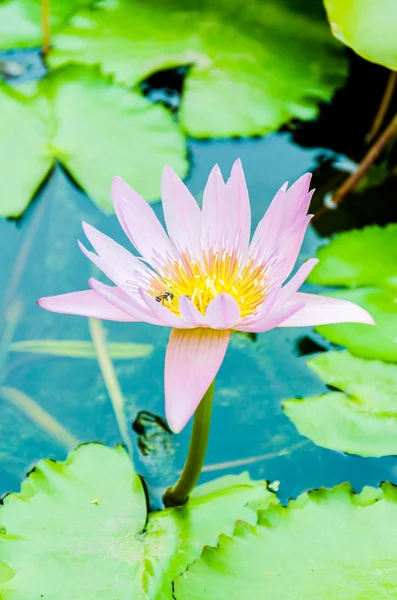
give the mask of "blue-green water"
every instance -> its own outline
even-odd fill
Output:
[[[3,366],[1,384],[22,390],[82,442],[95,440],[112,445],[121,442],[119,430],[97,361],[8,351],[4,339],[12,330],[7,314],[19,306],[20,312],[10,341],[38,339],[90,340],[87,320],[79,317],[51,314],[36,306],[38,297],[87,288],[88,277],[98,274],[77,248],[76,239],[83,239],[80,221],[85,220],[127,246],[128,242],[114,217],[102,214],[85,195],[72,185],[59,167],[54,173],[20,222],[0,221],[2,257],[0,274]],[[307,336],[326,348],[326,343],[309,329],[281,329],[259,335],[256,342],[242,335],[234,335],[217,380],[211,435],[203,480],[227,473],[249,470],[252,477],[280,481],[280,497],[284,500],[312,487],[329,486],[348,480],[358,489],[364,485],[397,480],[397,462],[396,458],[364,459],[319,448],[300,435],[281,410],[281,399],[320,393],[326,388],[305,365],[306,356],[300,356],[302,348],[310,347]],[[144,324],[125,324],[106,322],[107,341],[146,343],[155,346],[149,358],[115,361],[115,368],[125,397],[128,426],[134,444],[137,469],[145,475],[153,488],[170,483],[183,464],[189,438],[189,426],[180,436],[160,435],[166,446],[164,450],[155,429],[151,439],[147,440],[148,456],[142,455],[136,444],[137,437],[130,427],[141,409],[163,417],[163,362],[169,331]],[[242,159],[251,196],[254,227],[263,214],[277,188],[286,180],[292,181],[305,171],[315,169],[322,156],[333,154],[323,149],[304,149],[292,143],[290,134],[282,133],[260,139],[213,142],[189,142],[191,172],[187,183],[194,194],[199,197],[211,167],[217,161],[226,175],[237,156]],[[18,489],[25,473],[42,457],[63,459],[68,451],[59,441],[33,423],[23,412],[0,398],[0,494]],[[307,235],[300,260],[313,256],[321,240],[312,227]],[[154,209],[161,216],[161,209],[158,203]]]

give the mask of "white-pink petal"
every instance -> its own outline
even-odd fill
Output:
[[[250,248],[250,252],[259,245],[258,254],[261,260],[266,259],[276,246],[277,240],[282,228],[288,226],[285,222],[284,217],[286,201],[286,184],[284,184],[275,195],[263,217],[259,223],[253,235]]]
[[[49,311],[59,313],[76,315],[114,321],[127,322],[133,322],[138,320],[131,315],[123,311],[105,300],[93,290],[85,290],[60,295],[40,298],[37,302],[39,306]]]
[[[294,182],[288,190],[287,193],[288,202],[291,206],[295,206],[299,204],[309,191],[310,184],[312,176],[312,173],[305,173]]]
[[[204,326],[206,325],[206,320],[204,316],[193,304],[188,296],[179,296],[179,308],[182,320],[189,325],[194,325],[195,327]]]
[[[83,221],[82,224],[85,235],[98,255],[105,262],[112,265],[120,271],[120,275],[126,279],[130,278],[133,273],[138,271],[144,274],[148,273],[148,269],[145,264],[130,252],[111,238],[98,230],[89,224]]]
[[[160,325],[171,327],[176,327],[180,328],[187,327],[189,326],[183,322],[181,318],[176,315],[160,302],[159,302],[145,291],[146,290],[140,289],[138,290],[140,298],[153,318],[157,320]]]
[[[205,315],[208,326],[214,329],[224,330],[233,328],[240,318],[240,309],[235,298],[224,292],[216,296],[209,304],[206,311],[206,315]]]
[[[231,175],[226,184],[226,210],[224,216],[226,234],[232,245],[239,233],[239,248],[244,257],[246,255],[249,243],[251,227],[251,212],[249,196],[241,161],[239,159],[234,162],[231,172]]]
[[[316,258],[312,258],[303,263],[293,277],[280,289],[275,305],[277,307],[281,306],[290,299],[293,294],[302,286],[313,269],[320,260]]]
[[[150,262],[155,248],[161,255],[175,255],[175,249],[171,243],[165,231],[153,210],[146,201],[125,182],[120,177],[114,177],[112,185],[112,197],[116,213],[123,228],[132,243],[143,257]]]
[[[259,314],[257,318],[253,318],[248,324],[244,324],[243,319],[234,329],[238,331],[256,332],[259,333],[268,331],[277,327],[282,323],[293,316],[296,312],[302,308],[304,304],[303,302],[292,302],[289,304],[275,310],[270,310],[264,317]]]
[[[217,243],[219,248],[225,236],[226,194],[226,186],[218,165],[215,165],[210,174],[203,194],[201,228],[201,237],[205,248]]]
[[[139,276],[139,279],[145,278],[149,279],[151,276],[144,271],[139,271],[132,268],[128,269],[126,265],[121,262],[107,260],[90,251],[78,240],[78,244],[80,249],[86,257],[110,279],[114,283],[118,286],[123,286],[127,281],[132,282]],[[148,270],[143,266],[144,269]]]
[[[165,391],[166,417],[169,425],[175,433],[179,433],[185,426],[192,416],[204,395],[218,372],[225,355],[230,337],[230,331],[219,331],[206,328],[195,328],[197,329],[186,330],[172,329],[166,353],[165,364]]]
[[[118,287],[113,287],[105,284],[92,277],[88,282],[91,289],[95,291],[102,299],[111,304],[120,310],[130,315],[134,321],[139,321],[157,325],[161,325],[158,319],[154,318],[146,308],[141,306],[136,302],[121,289]]]
[[[340,323],[363,323],[371,325],[375,325],[374,319],[368,312],[359,306],[349,301],[320,295],[296,292],[290,300],[304,303],[299,311],[289,317],[278,326],[281,327],[296,327],[322,325]]]
[[[161,186],[162,205],[168,233],[171,239],[175,243],[177,247],[183,250],[187,250],[196,257],[200,256],[201,246],[200,242],[201,228],[201,211],[195,199],[182,181],[169,166],[166,166],[163,171]]]
[[[308,215],[301,220],[296,222],[292,226],[281,233],[277,242],[280,256],[283,257],[283,261],[279,263],[279,265],[272,270],[272,277],[279,278],[284,281],[290,274],[293,269],[299,254],[307,228],[313,215]]]

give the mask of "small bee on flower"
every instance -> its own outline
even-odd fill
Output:
[[[170,302],[173,300],[174,296],[174,294],[170,292],[165,292],[154,297],[157,302],[160,302],[164,307],[165,303],[166,302]]]

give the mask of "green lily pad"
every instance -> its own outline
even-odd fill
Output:
[[[344,232],[332,239],[329,244],[319,249],[317,256],[320,261],[309,277],[307,281],[322,285],[354,287],[361,286],[397,287],[397,224],[392,223],[384,227],[376,226],[369,226],[363,229]]]
[[[42,37],[41,22],[42,0],[2,0],[0,3],[0,49],[23,48],[37,46],[41,44]],[[51,0],[50,17],[50,23],[52,31],[64,23],[73,13],[78,7],[90,5],[89,0]]]
[[[46,598],[90,600],[102,598],[108,600],[128,600],[132,598],[172,600],[172,580],[199,556],[204,545],[215,542],[220,533],[232,534],[236,519],[243,519],[255,524],[257,520],[256,510],[277,501],[265,484],[252,482],[247,475],[226,478],[197,488],[186,506],[147,515],[145,494],[139,477],[134,471],[127,455],[121,447],[112,449],[96,444],[88,444],[75,449],[64,463],[42,460],[23,484],[20,493],[7,495],[0,510],[0,597],[12,600],[29,600],[33,598]]]
[[[326,384],[341,390],[341,392],[334,392],[303,399],[290,399],[283,402],[283,409],[302,435],[304,435],[320,446],[363,456],[397,455],[397,366],[390,364],[357,358],[346,352],[328,352],[308,361],[308,366],[323,379]]]
[[[53,163],[53,158],[47,147],[47,141],[50,136],[50,124],[45,120],[48,109],[45,99],[41,97],[26,98],[17,91],[0,82],[0,145],[1,149],[0,172],[1,189],[0,202],[0,216],[19,216],[27,206],[30,200],[47,174]]]
[[[221,536],[218,548],[205,548],[201,558],[175,580],[175,600],[233,600],[250,599],[295,600],[307,598],[322,600],[384,599],[395,595],[397,588],[397,547],[391,535],[397,525],[397,491],[391,484],[385,483],[380,489],[366,488],[357,496],[347,483],[330,490],[320,489],[301,496],[286,507],[274,506],[260,513],[259,524],[255,527],[239,522],[232,538]]]
[[[320,354],[306,363],[310,369],[315,373],[329,386],[340,389],[351,397],[357,410],[384,413],[397,414],[397,367],[377,360],[365,360],[352,356],[348,351],[333,351]]]
[[[315,329],[333,343],[345,346],[353,353],[368,358],[375,358],[388,361],[397,361],[397,224],[391,224],[385,227],[372,226],[343,233],[332,239],[328,245],[320,249],[318,253],[320,261],[308,279],[312,283],[323,285],[342,285],[353,289],[324,290],[324,294],[352,301],[364,308],[372,315],[378,327],[371,327],[360,324],[340,324],[319,326]]]
[[[373,317],[377,325],[376,327],[360,324],[351,323],[319,326],[315,328],[322,335],[333,343],[345,347],[354,354],[367,358],[374,358],[387,361],[397,362],[397,314],[396,291],[365,287],[350,290],[326,291],[327,295],[351,301],[366,309]]]
[[[397,4],[392,0],[344,0],[324,0],[325,5],[333,34],[341,41],[367,60],[380,64],[393,70],[397,70],[397,38],[396,34],[397,14]]]
[[[113,176],[118,175],[124,178],[150,202],[159,198],[159,181],[164,164],[171,164],[179,175],[185,175],[187,168],[185,153],[185,140],[169,112],[160,105],[154,105],[138,93],[130,92],[105,79],[95,70],[82,67],[69,67],[55,72],[38,83],[35,93],[31,93],[31,86],[27,86],[28,95],[10,89],[4,83],[0,88],[0,139],[2,160],[0,164],[0,174],[3,190],[0,201],[0,216],[19,216],[27,206],[55,160],[59,160],[97,205],[106,211],[112,211],[110,187]]]
[[[70,62],[100,65],[105,73],[111,73],[117,81],[132,86],[159,70],[185,65],[189,66],[185,81],[179,119],[184,131],[195,137],[224,137],[265,133],[276,129],[291,118],[312,119],[317,115],[319,102],[329,100],[338,85],[342,85],[346,72],[345,57],[329,32],[324,15],[318,9],[318,2],[310,0],[305,3],[306,13],[290,4],[272,0],[253,0],[248,6],[239,0],[228,2],[199,2],[187,3],[183,0],[162,1],[126,0],[104,0],[95,11],[84,9],[77,12],[70,22],[54,39],[54,48],[49,57],[50,64],[54,66]]]

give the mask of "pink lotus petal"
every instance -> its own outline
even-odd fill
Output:
[[[220,331],[203,328],[198,328],[190,330],[184,330],[172,329],[166,353],[165,366],[165,396],[167,421],[172,430],[177,433],[183,429],[195,411],[197,407],[216,375],[224,359],[230,336],[230,331]]]
[[[204,326],[206,325],[206,321],[204,316],[192,303],[188,296],[179,296],[179,308],[182,320],[189,325],[194,325],[195,327]]]
[[[93,290],[84,290],[55,296],[45,297],[38,300],[38,305],[43,308],[49,311],[59,313],[77,315],[108,320],[126,322],[133,322],[139,320],[106,301]]]
[[[232,329],[236,324],[240,318],[240,310],[235,298],[224,292],[215,297],[209,304],[206,311],[206,319],[207,323],[211,328],[221,330]]]
[[[293,294],[302,286],[313,269],[320,260],[313,258],[308,260],[303,264],[300,267],[293,277],[283,286],[279,292],[276,303],[276,307],[282,306],[286,302],[290,299]]]
[[[87,258],[109,278],[112,282],[121,287],[128,281],[133,281],[136,277],[139,271],[128,271],[123,264],[113,261],[109,261],[100,257],[96,254],[86,249],[84,245],[78,240],[78,244],[80,249]]]
[[[200,238],[201,232],[201,211],[195,199],[181,180],[170,167],[166,166],[163,171],[161,190],[163,211],[168,233],[171,239],[177,246],[183,250],[189,250],[192,255],[197,257],[200,256],[201,250]]]
[[[311,181],[312,177],[312,173],[306,173],[297,179],[291,186],[288,190],[287,194],[289,204],[295,205],[300,202],[303,197],[308,194]]]
[[[301,176],[287,191],[287,184],[284,184],[276,194],[264,216],[258,225],[253,237],[251,244],[251,248],[255,246],[259,240],[260,248],[259,256],[264,260],[273,251],[276,246],[281,247],[286,237],[286,232],[290,230],[296,231],[296,225],[303,221],[309,207],[313,191],[308,192],[311,178],[311,173]],[[281,254],[285,256],[286,252],[282,250]]]
[[[263,321],[273,307],[277,299],[280,292],[280,286],[274,286],[268,293],[262,303],[258,308],[255,313],[244,318],[240,319],[236,326],[233,327],[233,329],[239,330],[240,325],[246,327],[254,324]]]
[[[302,220],[307,214],[310,207],[311,201],[315,190],[313,189],[301,198],[299,202],[298,201],[293,209],[292,219],[290,220],[298,221]]]
[[[149,270],[137,257],[106,235],[87,223],[83,221],[82,224],[85,235],[98,255],[106,262],[115,265],[120,271],[120,273],[124,279],[131,278],[131,275],[138,271],[146,275]]]
[[[140,289],[139,292],[141,298],[145,304],[150,313],[154,318],[158,320],[159,324],[170,327],[183,328],[188,327],[188,325],[182,321],[182,319],[170,311],[167,307],[162,305],[161,302],[156,301],[155,299],[142,289]]]
[[[135,321],[139,321],[157,325],[162,325],[159,321],[151,315],[146,308],[146,313],[138,303],[134,303],[131,297],[127,295],[124,291],[117,287],[111,287],[93,278],[91,278],[88,283],[92,290],[94,290],[102,299],[116,307],[120,310],[132,316]]]
[[[303,219],[295,223],[295,224],[283,232],[279,237],[278,242],[280,255],[284,257],[283,262],[273,269],[272,276],[284,280],[289,276],[297,260],[304,238],[308,226],[313,215],[308,215]]]
[[[210,174],[203,194],[202,213],[201,236],[203,241],[204,247],[208,248],[208,246],[217,242],[220,246],[225,235],[225,231],[224,227],[226,211],[226,186],[218,165],[215,165]]]
[[[134,245],[142,256],[150,262],[154,249],[165,257],[167,253],[174,256],[175,250],[162,226],[154,212],[147,202],[120,178],[114,177],[112,187],[112,194],[114,206],[121,225]]]
[[[249,324],[245,324],[242,320],[234,329],[239,331],[256,332],[258,333],[268,331],[278,326],[292,316],[305,305],[303,302],[294,302],[279,309],[270,311],[263,317],[259,314],[257,319],[253,319]]]
[[[109,265],[104,261],[96,254],[90,251],[78,240],[77,242],[80,249],[83,254],[99,269],[114,283],[117,285],[118,283],[125,280],[118,277],[117,270],[115,270],[113,265]]]
[[[296,327],[322,325],[338,323],[363,323],[371,325],[375,325],[373,318],[368,312],[359,306],[349,301],[318,295],[298,292],[290,299],[293,301],[303,302],[302,308],[297,312],[289,317],[278,326],[281,327]]]
[[[259,223],[254,233],[251,243],[250,250],[259,243],[260,245],[260,257],[263,259],[267,257],[272,251],[276,245],[278,237],[282,228],[286,226],[284,222],[284,217],[286,205],[286,184],[284,184],[278,191],[274,197],[265,214]]]
[[[226,211],[224,217],[228,224],[227,231],[227,235],[232,245],[240,231],[239,243],[240,249],[243,255],[245,255],[249,245],[251,225],[251,211],[248,191],[242,166],[240,159],[237,159],[232,168],[230,177],[226,184]]]

